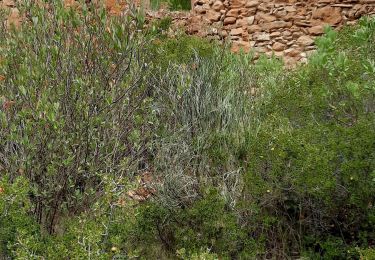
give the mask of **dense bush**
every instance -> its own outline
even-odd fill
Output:
[[[344,29],[340,34],[328,29],[325,36],[317,40],[318,51],[307,64],[287,72],[280,61],[262,58],[254,65],[251,55],[232,55],[226,48],[200,39],[186,36],[170,39],[163,34],[170,23],[166,20],[143,32],[138,31],[140,20],[125,17],[109,18],[103,10],[83,8],[80,13],[64,8],[57,2],[43,9],[27,4],[21,6],[28,20],[19,31],[0,29],[0,258],[93,259],[125,258],[164,259],[249,259],[307,257],[313,259],[373,259],[375,243],[375,113],[375,20],[363,19],[358,26]],[[137,179],[145,172],[151,173],[153,196],[142,204],[126,198],[126,192],[137,186]]]
[[[148,140],[152,131],[149,109],[149,88],[144,83],[149,71],[145,59],[148,51],[144,48],[145,38],[133,29],[137,26],[125,17],[108,19],[104,10],[90,11],[83,9],[81,15],[74,10],[64,9],[58,3],[43,9],[32,6],[21,6],[31,18],[20,31],[7,31],[3,27],[1,34],[1,75],[6,75],[0,86],[2,101],[0,139],[0,161],[2,175],[6,176],[12,182],[23,176],[29,180],[28,197],[32,205],[28,211],[40,225],[42,233],[46,232],[51,234],[65,229],[60,224],[65,217],[82,213],[91,208],[93,204],[102,194],[108,185],[115,183],[114,187],[126,185],[126,178],[137,172],[147,156]]]
[[[361,245],[366,247],[374,244],[374,196],[375,192],[374,171],[375,126],[374,81],[374,21],[363,20],[360,27],[348,34],[343,33],[344,38],[338,37],[335,32],[328,30],[326,36],[318,40],[319,51],[311,60],[309,65],[302,67],[286,76],[284,80],[265,91],[266,100],[262,101],[262,114],[257,131],[250,130],[243,150],[247,151],[245,159],[246,176],[241,210],[247,215],[242,221],[258,235],[267,237],[267,247],[290,256],[290,250],[302,251],[307,250],[328,259],[353,257],[353,247]],[[262,225],[257,225],[252,218],[267,222]],[[358,51],[352,46],[363,45]],[[346,41],[352,42],[344,46]]]
[[[154,9],[158,9],[163,2],[167,4],[171,10],[190,10],[191,8],[191,0],[151,0],[151,7]]]

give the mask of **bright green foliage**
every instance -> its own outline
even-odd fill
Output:
[[[191,8],[191,0],[169,0],[168,2],[171,9],[174,10],[190,10]]]
[[[168,4],[170,10],[190,10],[191,8],[191,0],[151,0],[151,5],[152,9],[157,10],[163,2]]]
[[[245,200],[242,206],[245,210],[251,210],[251,205],[256,205],[255,219],[273,219],[268,229],[263,229],[259,235],[266,235],[269,239],[270,246],[282,252],[288,251],[294,247],[298,250],[305,248],[312,248],[328,259],[340,259],[349,257],[357,251],[346,249],[357,245],[359,239],[364,246],[374,242],[374,232],[373,211],[375,188],[374,170],[375,160],[374,73],[368,73],[368,64],[372,64],[375,53],[372,46],[375,40],[374,31],[365,29],[374,27],[374,20],[363,20],[361,28],[345,38],[340,38],[334,31],[327,30],[327,36],[318,40],[319,51],[311,60],[310,64],[291,73],[280,83],[270,88],[263,110],[258,130],[249,132],[246,147],[247,172],[245,182]],[[355,40],[364,47],[358,49],[348,45],[342,47],[342,42]],[[359,30],[373,33],[364,41],[362,37],[357,39]],[[258,229],[250,220],[249,225],[253,231]],[[276,244],[272,244],[271,234],[277,234],[275,238]],[[341,46],[339,50],[334,47]],[[284,245],[279,243],[284,240]]]
[[[249,259],[307,257],[313,259],[373,259],[375,239],[375,48],[375,20],[363,19],[358,26],[347,28],[339,33],[327,28],[326,35],[316,41],[319,49],[307,64],[287,72],[278,60],[262,58],[254,65],[251,55],[232,55],[226,48],[195,37],[181,36],[171,39],[164,34],[171,22],[167,17],[142,33],[137,30],[143,26],[143,16],[108,18],[103,10],[82,9],[82,14],[61,8],[61,3],[55,2],[46,10],[24,5],[30,19],[20,31],[0,30],[0,77],[0,135],[0,258],[31,259]],[[145,172],[152,173],[154,196],[139,204],[125,197],[128,191],[138,186],[137,176]]]
[[[0,200],[0,257],[5,258],[13,250],[18,247],[22,247],[24,243],[27,244],[30,249],[34,248],[37,249],[38,245],[33,244],[33,238],[37,238],[39,233],[39,229],[32,217],[28,214],[31,208],[30,201],[28,197],[30,190],[28,181],[24,177],[19,177],[11,182],[9,178],[5,177],[0,180],[0,188],[1,186]]]
[[[375,259],[375,249],[362,249],[364,250],[359,250],[360,255],[361,259],[366,260],[368,260]]]
[[[180,259],[198,260],[202,259],[209,260],[215,260],[219,259],[218,255],[214,253],[211,253],[209,249],[204,250],[202,249],[197,252],[191,254],[187,254],[185,249],[181,249],[177,251],[177,254]]]
[[[158,38],[154,40],[153,45],[155,58],[158,62],[159,68],[160,66],[165,70],[169,65],[176,64],[190,64],[195,60],[212,56],[219,47],[213,44],[206,40],[191,36],[181,35],[179,38],[173,39]],[[160,30],[165,26],[163,20],[162,20],[159,25]]]

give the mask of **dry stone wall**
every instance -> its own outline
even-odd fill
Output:
[[[344,24],[354,24],[362,15],[375,15],[375,0],[307,0],[303,1],[291,0],[193,0],[193,14],[190,19],[189,33],[220,39],[229,39],[232,43],[232,50],[237,53],[241,48],[246,52],[252,49],[257,53],[264,53],[283,57],[287,63],[294,63],[298,61],[306,61],[306,57],[315,49],[314,38],[322,34],[326,25],[340,29]]]
[[[307,61],[307,57],[315,50],[314,38],[322,34],[326,24],[338,29],[347,24],[354,24],[362,15],[375,15],[375,0],[250,0],[192,0],[192,12],[171,12],[165,9],[156,11],[146,10],[146,20],[161,19],[167,16],[172,18],[172,31],[177,27],[185,28],[188,33],[219,40],[229,40],[232,44],[231,50],[237,53],[241,48],[246,52],[254,50],[257,58],[261,53],[282,57],[287,65]],[[110,14],[126,14],[129,4],[139,6],[147,7],[148,0],[91,0],[92,2],[103,3]],[[9,12],[7,23],[19,26],[22,19],[16,6],[17,0],[0,0],[0,9],[6,8]],[[78,4],[77,0],[64,0],[65,6],[74,6]]]

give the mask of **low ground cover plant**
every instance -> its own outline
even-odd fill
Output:
[[[339,33],[327,28],[326,34],[317,40],[318,50],[306,65],[301,65],[294,70],[285,70],[281,61],[262,57],[255,65],[251,54],[233,55],[226,47],[184,34],[172,40],[161,33],[169,25],[162,23],[146,31],[139,31],[137,22],[127,17],[108,17],[104,10],[83,7],[80,13],[64,7],[58,1],[44,8],[26,3],[20,7],[28,19],[20,30],[0,30],[0,258],[29,259],[251,259],[304,257],[311,259],[373,259],[375,243],[375,110],[375,19],[362,19],[357,26],[346,28]],[[140,203],[127,197],[128,191],[136,188],[144,172],[152,175],[152,181],[148,184],[153,196]]]
[[[176,10],[190,10],[191,8],[191,0],[151,0],[151,7],[154,9],[159,9],[161,5],[162,4],[166,4],[170,9],[171,10],[175,11]]]

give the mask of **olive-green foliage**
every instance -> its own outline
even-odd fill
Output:
[[[361,259],[367,260],[374,259],[375,257],[375,249],[371,249],[372,248],[368,249],[364,249],[362,250],[360,249],[358,250],[360,255]]]
[[[19,177],[12,181],[7,178],[1,178],[0,183],[1,190],[0,195],[0,258],[6,258],[13,249],[23,242],[23,236],[38,236],[39,230],[36,222],[28,214],[31,207],[30,201],[28,196],[30,191],[29,183],[24,177]]]
[[[190,208],[168,208],[161,206],[154,202],[148,203],[139,207],[135,223],[132,230],[125,232],[120,232],[116,229],[112,230],[119,238],[122,245],[131,245],[137,249],[138,255],[142,255],[147,257],[172,258],[177,253],[182,258],[193,255],[203,253],[204,249],[208,249],[212,252],[226,258],[230,257],[237,254],[238,248],[244,248],[253,249],[256,243],[237,225],[237,221],[233,211],[227,207],[223,198],[215,189],[209,189],[204,192],[204,198],[197,200]],[[143,243],[148,240],[148,245]],[[170,254],[162,253],[166,251]]]
[[[172,18],[168,16],[159,20],[153,21],[151,23],[147,31],[148,34],[151,35],[156,38],[162,39],[164,40],[168,38],[168,32],[170,28],[172,22]],[[154,43],[159,43],[161,42],[156,40]]]
[[[244,150],[248,152],[246,159],[245,199],[241,207],[245,210],[251,210],[251,206],[255,206],[256,210],[252,217],[261,222],[271,220],[273,224],[264,229],[266,223],[257,226],[250,218],[248,226],[260,236],[267,236],[269,247],[276,249],[275,253],[290,254],[290,249],[314,251],[318,256],[330,259],[342,259],[359,255],[353,248],[357,245],[366,247],[374,242],[374,224],[373,220],[375,185],[374,173],[375,160],[374,151],[375,147],[374,60],[374,20],[362,20],[359,28],[351,29],[342,36],[328,29],[326,36],[317,41],[319,50],[311,59],[309,65],[302,67],[286,76],[284,80],[266,90],[262,113],[257,131],[250,130]],[[357,49],[357,45],[363,46]]]
[[[171,10],[190,10],[191,8],[191,0],[169,0],[168,3],[170,7]]]
[[[204,59],[202,63],[197,62],[197,70],[190,76],[194,79],[168,76],[160,81],[166,85],[168,97],[160,99],[164,102],[159,111],[165,110],[164,120],[171,114],[174,128],[170,130],[173,135],[165,138],[158,149],[162,153],[156,155],[155,165],[160,167],[165,180],[160,188],[160,205],[186,208],[187,213],[203,196],[200,186],[212,185],[221,190],[228,206],[233,205],[240,224],[258,244],[250,247],[257,255],[270,254],[279,257],[289,256],[294,252],[311,252],[315,257],[334,258],[359,257],[355,246],[366,247],[372,245],[374,238],[373,208],[375,191],[374,172],[375,126],[374,109],[374,29],[374,20],[363,20],[359,28],[352,28],[350,34],[345,31],[343,37],[328,28],[326,36],[318,40],[319,52],[311,59],[310,64],[288,73],[282,73],[262,60],[254,68],[238,60],[228,59],[218,51],[217,58]],[[172,86],[181,86],[190,86],[173,96]],[[190,240],[189,248],[199,249],[203,245]],[[252,88],[257,89],[255,97],[245,93]],[[230,64],[246,70],[233,72]],[[238,247],[235,255],[240,256],[245,248]],[[166,235],[178,232],[166,231]],[[364,47],[356,49],[359,44]],[[346,43],[350,44],[335,48]]]
[[[164,17],[166,18],[162,18],[162,19],[157,21],[157,26],[158,30],[163,31],[165,31],[169,29],[172,22],[172,18],[170,17]]]
[[[152,45],[154,52],[153,54],[156,61],[157,59],[158,67],[166,70],[169,65],[174,64],[184,64],[192,66],[195,66],[191,64],[196,60],[197,57],[202,58],[207,58],[214,55],[215,50],[216,50],[220,47],[215,44],[211,43],[207,40],[192,36],[181,35],[177,38],[171,39],[172,38],[159,37],[154,40]],[[161,20],[158,28],[162,29],[164,25],[164,20]]]
[[[280,61],[263,58],[253,65],[251,55],[232,55],[226,48],[201,39],[181,35],[173,40],[165,36],[170,20],[166,18],[144,33],[136,32],[142,26],[125,17],[109,19],[103,10],[88,11],[83,7],[81,15],[61,7],[61,2],[50,4],[48,10],[30,6],[21,6],[27,13],[28,20],[20,31],[0,30],[0,77],[0,108],[0,258],[31,259],[132,259],[241,259],[268,258],[287,259],[298,256],[314,259],[372,259],[375,240],[375,116],[375,20],[363,19],[358,26],[344,29],[340,34],[327,28],[326,35],[317,40],[318,52],[304,65],[292,71],[284,70]],[[145,171],[152,172],[156,193],[147,202],[139,203],[126,199],[126,192],[137,185],[134,176]]]
[[[25,2],[20,8],[27,11],[28,19],[20,30],[7,30],[3,26],[0,33],[0,55],[1,59],[0,74],[6,78],[0,82],[0,172],[13,183],[23,176],[28,180],[28,194],[29,204],[20,210],[20,218],[24,209],[39,225],[42,235],[63,232],[66,236],[61,245],[52,245],[58,247],[61,254],[67,253],[62,258],[85,258],[89,254],[101,250],[103,233],[101,221],[93,222],[87,218],[83,220],[87,225],[87,234],[82,235],[76,219],[70,220],[68,216],[79,216],[89,209],[102,197],[108,184],[119,194],[127,185],[126,180],[134,174],[147,156],[146,140],[150,138],[152,126],[147,118],[152,115],[147,111],[150,100],[144,82],[148,72],[146,60],[147,51],[142,47],[145,41],[144,36],[136,33],[137,25],[125,17],[108,19],[105,10],[91,9],[90,13],[86,5],[82,10],[82,15],[71,9],[64,9],[61,2],[56,1],[45,10]],[[34,251],[29,248],[29,244],[18,241],[16,230],[10,225],[5,235],[9,234],[13,237],[0,239],[8,244],[1,246],[14,249],[14,256],[32,257]],[[10,217],[1,221],[18,223]],[[101,208],[103,216],[109,208],[106,206]],[[30,243],[37,240],[28,233]],[[38,251],[46,255],[45,249]],[[71,226],[66,231],[66,225]],[[114,200],[117,196],[112,194]]]
[[[173,10],[190,10],[191,8],[191,0],[151,0],[151,8],[155,10],[159,9],[161,3],[163,2],[167,3],[170,9]]]

